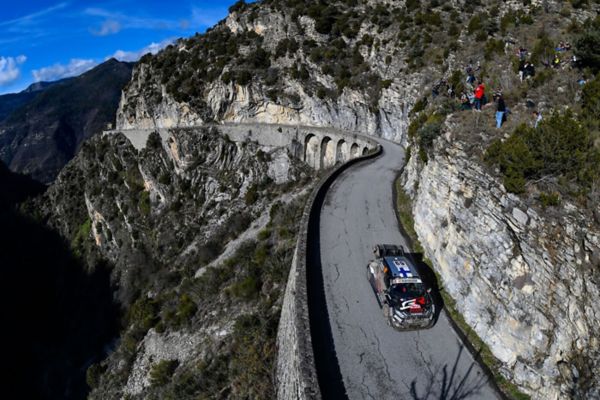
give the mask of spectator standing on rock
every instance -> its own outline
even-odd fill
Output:
[[[537,111],[535,111],[533,112],[534,120],[534,128],[537,128],[539,124],[542,120],[542,116],[541,112]]]
[[[535,68],[533,64],[529,62],[527,62],[524,67],[524,78],[533,77],[535,74]]]
[[[522,81],[524,80],[525,68],[527,64],[526,63],[524,60],[520,60],[519,63],[518,72],[520,80]]]
[[[500,92],[495,95],[496,107],[496,128],[501,128],[504,118],[506,111],[506,105],[503,96],[501,92]]]
[[[524,61],[527,56],[528,52],[526,48],[520,47],[517,52],[517,55],[521,61]]]
[[[485,100],[485,86],[481,80],[478,81],[478,85],[476,88],[474,92],[475,102],[475,110],[480,111],[483,104],[484,104]]]

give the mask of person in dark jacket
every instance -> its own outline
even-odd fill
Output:
[[[496,126],[497,128],[501,128],[504,118],[504,116],[506,112],[506,105],[501,92],[496,95]]]

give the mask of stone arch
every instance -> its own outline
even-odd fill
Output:
[[[319,141],[315,134],[310,133],[305,137],[304,146],[304,161],[310,166],[315,169],[317,169],[320,167],[319,162]]]
[[[320,161],[321,159],[320,168],[325,169],[330,167],[335,164],[335,160],[336,150],[334,141],[328,136],[324,136],[321,142],[321,154]]]
[[[358,156],[359,156],[359,146],[357,143],[353,143],[350,149],[350,158],[354,158]]]
[[[347,142],[343,139],[340,139],[337,143],[336,150],[335,163],[342,163],[346,161],[350,158],[349,150]]]
[[[369,151],[368,147],[365,146],[362,151],[362,155],[364,155],[368,154],[368,150]]]

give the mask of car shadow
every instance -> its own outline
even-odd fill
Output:
[[[417,253],[411,252],[406,254],[413,262],[421,278],[426,286],[432,289],[431,293],[432,299],[435,305],[434,324],[438,321],[441,312],[445,305],[442,297],[440,291],[441,290],[435,273],[429,265],[424,262],[424,258],[422,253]]]
[[[428,363],[429,368],[419,383],[415,378],[410,385],[410,391],[411,399],[416,400],[454,400],[477,399],[481,398],[481,389],[488,384],[488,376],[484,373],[476,369],[477,363],[472,361],[465,373],[459,373],[458,370],[459,363],[466,349],[464,345],[459,342],[458,351],[456,356],[452,365],[447,364],[436,364],[432,362]]]

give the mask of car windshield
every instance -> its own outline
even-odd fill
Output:
[[[423,283],[399,283],[393,285],[390,289],[391,296],[398,298],[414,298],[426,295],[425,294],[425,289]]]

